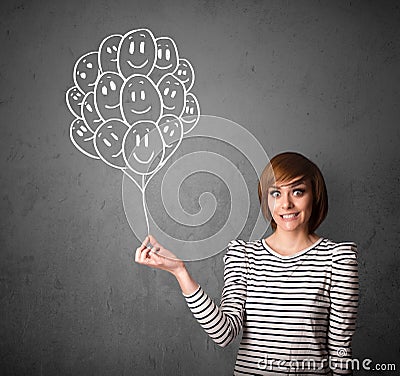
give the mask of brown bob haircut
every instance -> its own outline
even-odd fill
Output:
[[[312,210],[308,225],[308,230],[311,235],[316,230],[326,217],[328,210],[328,200],[327,191],[324,179],[320,170],[314,163],[304,156],[295,152],[284,152],[273,157],[263,171],[259,180],[258,187],[258,193],[262,212],[266,220],[270,222],[274,232],[277,226],[272,216],[268,207],[268,189],[277,183],[282,184],[297,178],[311,181],[312,189],[313,203]]]

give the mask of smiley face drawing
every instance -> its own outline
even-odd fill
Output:
[[[195,80],[195,75],[193,67],[190,62],[186,59],[179,59],[179,62],[178,67],[174,73],[175,76],[183,83],[185,87],[187,92],[189,92],[193,85]]]
[[[78,87],[74,86],[73,85],[66,93],[66,101],[68,108],[73,115],[78,118],[81,117],[81,113],[82,103],[84,98],[84,94],[80,91]]]
[[[99,47],[99,56],[98,54],[99,62],[99,66],[102,72],[118,72],[117,56],[119,44],[123,35],[115,34],[109,36],[102,41]]]
[[[122,154],[122,144],[124,136],[129,128],[124,122],[119,119],[109,119],[98,128],[94,136],[94,146],[96,151],[102,160],[107,164],[112,167],[119,169],[125,168],[125,161]]]
[[[94,92],[90,92],[85,95],[82,104],[81,118],[82,117],[84,122],[89,129],[94,133],[97,129],[102,123],[103,122],[98,113],[97,112],[94,101]]]
[[[183,127],[183,133],[186,134],[190,132],[197,124],[199,120],[200,116],[200,108],[199,103],[196,97],[193,93],[188,93],[186,97],[186,104],[181,118]]]
[[[123,36],[118,49],[117,60],[119,73],[126,78],[134,74],[139,74],[148,75],[152,70],[154,65],[156,54],[156,48],[155,39],[151,31],[147,29],[138,29],[129,32]]]
[[[157,49],[156,58],[153,70],[150,75],[150,78],[154,81],[152,82],[158,83],[162,78],[164,76],[169,73],[173,73],[176,69],[178,65],[178,51],[177,47],[175,43],[171,38],[167,37],[160,37],[156,39],[156,45]]]
[[[74,69],[73,77],[75,84],[81,91],[85,93],[93,91],[95,83],[97,79],[100,72],[98,61],[98,52],[89,52],[81,57],[75,64]]]
[[[150,175],[157,169],[164,156],[165,148],[162,136],[159,127],[153,121],[139,121],[133,125],[125,135],[123,142],[123,155],[127,166],[133,171],[141,175]],[[160,161],[157,163],[157,158]]]
[[[165,115],[160,118],[158,124],[164,141],[165,147],[165,152],[164,157],[162,161],[162,165],[164,165],[168,159],[172,156],[175,151],[179,146],[182,140],[183,136],[183,127],[180,119],[174,115]]]
[[[94,100],[96,107],[98,113],[103,120],[114,118],[122,119],[122,116],[120,104],[120,93],[123,83],[123,79],[119,74],[112,72],[104,72],[99,78],[96,83],[95,87],[94,96]]]
[[[163,115],[168,114],[172,114],[177,116],[177,117],[181,116],[184,109],[186,97],[186,93],[185,89],[183,85],[175,76],[171,74],[166,74],[159,83],[158,86],[162,99],[163,105]]]
[[[70,130],[70,138],[75,147],[84,154],[89,157],[95,159],[100,159],[95,149],[94,144],[94,134],[90,130],[84,123],[82,119],[76,119],[71,123]]]
[[[151,120],[149,121],[157,122],[161,114],[162,108],[162,102],[160,94],[151,80],[147,77],[143,75],[133,75],[126,81],[124,83],[121,90],[121,97],[120,101],[122,108],[123,117],[126,122],[131,125],[140,120]]]

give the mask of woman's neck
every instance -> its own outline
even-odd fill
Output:
[[[280,254],[285,256],[289,256],[309,247],[317,241],[320,237],[314,233],[313,234],[309,234],[302,232],[286,232],[279,231],[279,228],[277,228],[274,233],[265,240],[268,245],[275,251]]]

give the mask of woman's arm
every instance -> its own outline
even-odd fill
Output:
[[[225,268],[224,271],[224,285],[222,294],[220,307],[210,298],[200,286],[195,292],[189,295],[184,295],[189,308],[194,316],[205,331],[214,342],[220,346],[224,347],[230,344],[235,339],[242,329],[245,309],[245,305],[247,294],[247,264],[244,247],[237,241],[232,241],[229,245],[228,250],[224,257]]]
[[[173,273],[177,280],[180,286],[183,295],[190,295],[196,291],[200,286],[191,276],[184,265],[182,265],[184,266],[178,269]]]
[[[246,274],[247,267],[243,247],[239,246],[235,248],[234,245],[239,245],[238,241],[232,241],[224,258],[225,267],[224,276],[225,281],[219,308],[215,303],[205,292],[201,287],[190,275],[182,261],[178,259],[169,251],[163,248],[150,234],[136,251],[135,260],[138,263],[165,270],[173,274],[176,278],[180,286],[189,308],[194,316],[205,331],[215,343],[222,347],[226,346],[234,340],[242,328],[247,287]],[[146,247],[149,241],[153,247],[151,250]]]
[[[352,375],[352,353],[351,342],[356,326],[356,322],[358,302],[358,276],[357,247],[355,243],[340,243],[333,254],[330,296],[331,303],[330,308],[328,335],[328,345],[329,355],[332,361],[332,370],[334,375]]]

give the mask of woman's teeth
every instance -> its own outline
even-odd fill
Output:
[[[287,219],[296,217],[298,214],[299,213],[294,213],[296,214],[282,215],[282,218]]]

